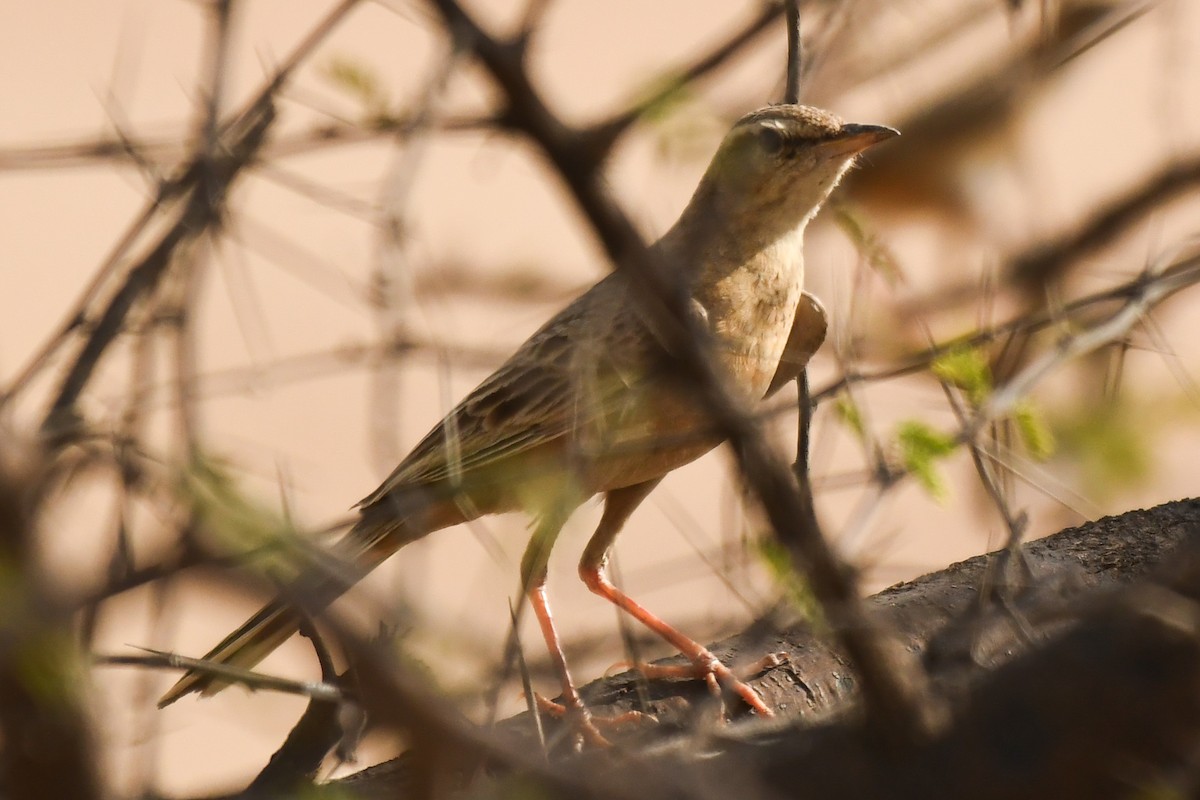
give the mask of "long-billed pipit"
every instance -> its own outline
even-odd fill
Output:
[[[560,676],[565,704],[591,730],[587,714],[567,668],[545,593],[546,557],[571,511],[592,496],[604,493],[603,516],[579,563],[579,573],[590,589],[628,612],[682,652],[698,677],[736,693],[760,714],[772,714],[758,696],[705,648],[657,618],[612,584],[606,574],[607,553],[626,519],[664,476],[721,443],[693,386],[670,365],[637,303],[628,276],[616,272],[602,280],[551,319],[423,438],[381,486],[359,504],[361,517],[337,548],[365,571],[379,564],[402,546],[432,532],[488,514],[524,510],[537,521],[522,561],[522,582]],[[896,134],[888,127],[844,123],[828,112],[797,105],[777,105],[747,114],[725,136],[680,220],[652,247],[690,294],[692,310],[711,334],[714,356],[729,388],[751,401],[765,397],[796,375],[824,340],[827,318],[817,300],[804,292],[803,230],[860,151]],[[279,600],[265,608],[211,651],[205,659],[246,667],[255,664],[298,630],[300,613]],[[298,584],[296,593],[310,610],[323,608],[345,588],[339,581],[313,577]],[[224,686],[202,673],[188,672],[159,702],[163,706],[194,690],[210,694]]]

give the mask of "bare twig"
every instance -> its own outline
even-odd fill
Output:
[[[1077,228],[1051,242],[1035,246],[1012,261],[1006,271],[1008,279],[1020,287],[1041,296],[1046,283],[1059,276],[1083,259],[1115,241],[1148,216],[1168,203],[1200,185],[1200,154],[1165,167],[1102,206]]]
[[[803,58],[801,17],[799,0],[786,0],[785,4],[786,14],[788,47],[787,52],[786,85],[783,102],[791,104],[799,103],[801,88],[801,79],[803,72]]]
[[[146,655],[112,654],[99,654],[93,657],[94,664],[105,666],[135,666],[156,669],[186,670],[214,676],[225,682],[239,684],[254,690],[268,690],[328,701],[339,701],[343,699],[343,692],[339,687],[324,681],[303,681],[288,679],[254,671],[166,652],[149,650]]]
[[[96,321],[60,386],[41,425],[43,435],[53,443],[72,436],[76,426],[75,405],[107,348],[121,332],[126,317],[137,302],[157,285],[180,250],[217,222],[229,188],[241,172],[256,156],[274,119],[274,96],[302,60],[356,4],[358,0],[344,0],[306,38],[247,107],[220,131],[219,159],[211,160],[209,148],[201,146],[197,155],[160,194],[161,198],[179,197],[180,210],[168,229],[129,272],[123,284],[114,294]],[[66,334],[84,322],[82,307],[79,316],[68,321],[56,342],[64,341]],[[141,218],[147,223],[162,203],[157,201]],[[124,240],[132,245],[133,234]]]
[[[1130,329],[1139,323],[1150,309],[1200,280],[1200,254],[1193,254],[1175,261],[1158,273],[1149,273],[1142,277],[1138,288],[1121,308],[1106,319],[1076,334],[1062,337],[1052,350],[1033,360],[1003,386],[999,387],[975,413],[963,433],[964,437],[973,436],[988,422],[1009,415],[1034,386],[1064,362],[1122,339]]]
[[[1005,323],[998,324],[969,335],[949,340],[918,353],[896,365],[875,370],[858,368],[845,368],[841,376],[814,393],[814,401],[818,404],[836,396],[853,383],[869,383],[896,378],[924,371],[936,360],[956,350],[983,346],[1017,333],[1028,335],[1062,323],[1083,318],[1114,302],[1128,302],[1143,296],[1150,284],[1162,281],[1169,284],[1170,292],[1158,298],[1158,302],[1164,301],[1177,292],[1200,281],[1200,265],[1193,259],[1180,259],[1157,275],[1144,274],[1114,287],[1085,296],[1053,310],[1046,310],[1022,315]]]

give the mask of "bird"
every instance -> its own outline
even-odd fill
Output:
[[[618,270],[609,274],[551,318],[424,437],[376,490],[358,503],[358,520],[333,549],[365,574],[407,544],[433,532],[491,514],[523,510],[534,522],[521,563],[521,588],[535,614],[562,686],[562,707],[591,739],[602,742],[569,671],[545,589],[550,549],[571,512],[594,496],[603,494],[602,518],[582,554],[578,571],[587,588],[625,611],[682,652],[690,674],[742,700],[761,717],[773,714],[757,693],[705,648],[647,610],[614,585],[607,575],[609,552],[624,523],[666,474],[717,447],[722,440],[694,386],[672,364],[633,294],[638,290],[628,274]],[[709,339],[718,372],[733,395],[749,403],[769,396],[798,375],[826,337],[827,315],[818,299],[804,290],[804,230],[862,151],[899,133],[883,125],[848,123],[828,111],[797,104],[777,104],[741,116],[723,139],[679,219],[651,248],[686,293],[694,321]],[[250,668],[298,631],[304,615],[280,598],[264,608],[205,655],[204,661]],[[303,600],[305,613],[320,611],[348,587],[326,573],[300,578],[287,595]],[[228,685],[207,672],[187,671],[159,702],[161,708],[194,691],[209,696]]]

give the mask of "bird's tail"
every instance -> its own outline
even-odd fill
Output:
[[[203,660],[215,664],[249,669],[257,664],[299,630],[301,617],[296,610],[280,600],[275,600],[262,609],[205,655]],[[198,692],[203,696],[212,696],[231,684],[208,672],[190,670],[157,701],[160,709],[193,692]]]
[[[364,517],[333,549],[346,563],[353,564],[357,576],[341,575],[325,569],[319,577],[311,575],[294,583],[290,594],[303,602],[302,608],[310,615],[320,612],[347,590],[356,578],[375,568],[403,545],[420,537],[427,529],[416,535],[404,522],[393,520],[383,524],[369,524]],[[296,605],[277,598],[263,608],[206,654],[202,660],[211,664],[251,669],[298,631],[303,617]],[[206,697],[216,694],[233,683],[209,671],[189,670],[157,702],[161,709],[194,691]]]

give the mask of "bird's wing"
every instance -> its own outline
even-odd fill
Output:
[[[650,340],[638,315],[611,276],[555,316],[519,348],[497,371],[487,378],[424,437],[378,489],[359,504],[367,507],[400,487],[423,486],[462,478],[466,473],[595,426],[620,416],[636,388],[648,375]]]
[[[780,362],[764,397],[770,397],[788,382],[796,378],[824,341],[827,330],[827,316],[822,304],[815,296],[806,292],[802,296],[796,310],[793,324]]]

